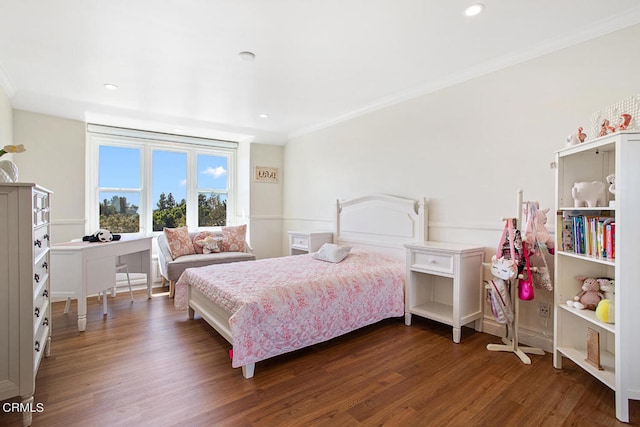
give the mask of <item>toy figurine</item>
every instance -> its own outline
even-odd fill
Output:
[[[570,135],[566,138],[567,145],[570,146],[577,145],[585,140],[587,135],[583,132],[583,128],[579,127],[576,133],[574,133]]]
[[[631,122],[632,116],[629,114],[624,113],[626,114],[621,114],[618,124],[616,125],[616,129],[620,130],[624,130],[628,129]]]
[[[598,135],[598,137],[604,136],[610,133],[611,133],[615,132],[616,128],[617,127],[610,126],[610,122],[608,119],[604,119],[601,125],[601,129]]]

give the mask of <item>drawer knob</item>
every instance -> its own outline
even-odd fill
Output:
[[[40,315],[40,310],[37,306],[34,311],[34,313],[35,317],[39,317]]]
[[[49,294],[47,289],[46,288],[43,292],[43,297],[48,297]]]
[[[50,238],[49,234],[45,234],[43,237],[43,239],[47,240],[51,239]]]
[[[42,265],[42,268],[47,269],[48,269],[48,265],[47,261],[44,261]]]
[[[36,341],[35,344],[35,351],[38,352],[40,351],[40,348],[41,346],[39,341]]]
[[[43,321],[43,325],[45,325],[45,326],[49,325],[49,319],[45,317]]]
[[[42,248],[42,241],[38,239],[34,241],[34,246],[36,246],[40,248],[41,246]]]
[[[34,274],[34,279],[36,283],[39,283],[40,279],[40,278],[39,274],[35,273],[37,274]]]

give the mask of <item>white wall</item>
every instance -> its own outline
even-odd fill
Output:
[[[433,240],[446,240],[486,245],[488,259],[500,236],[502,217],[515,215],[517,189],[523,189],[526,200],[539,200],[542,207],[554,207],[554,171],[550,167],[555,151],[563,147],[566,136],[581,126],[590,133],[590,114],[628,97],[640,93],[640,51],[636,48],[640,35],[640,25],[618,32],[365,115],[288,141],[284,154],[284,228],[332,229],[332,205],[336,198],[348,198],[374,192],[429,199],[429,237]],[[550,294],[539,291],[535,301],[524,305],[521,318],[525,331],[543,339],[548,347],[552,324],[537,317],[537,302],[553,300]],[[492,327],[490,315],[485,317],[487,326]],[[550,218],[549,228],[553,229],[554,218]]]
[[[64,242],[85,235],[85,124],[79,121],[50,116],[21,110],[14,110],[14,139],[16,144],[24,144],[27,150],[13,158],[19,169],[19,181],[35,182],[53,191],[51,199],[52,243]]]
[[[250,184],[251,204],[250,215],[251,243],[257,258],[267,258],[281,256],[285,250],[282,246],[282,202],[283,182],[286,178],[283,168],[283,147],[279,146],[259,144],[251,144],[251,180]],[[253,175],[256,166],[279,168],[280,178],[279,183],[272,183],[256,182]]]
[[[13,112],[10,101],[2,87],[0,85],[0,149],[6,145],[13,145]],[[5,160],[11,158],[10,154],[5,154],[0,160]]]

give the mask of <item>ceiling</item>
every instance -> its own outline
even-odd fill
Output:
[[[224,139],[283,144],[289,138],[348,118],[465,80],[632,25],[640,23],[640,3],[636,0],[561,0],[482,0],[486,6],[482,14],[469,19],[462,10],[474,0],[110,0],[0,0],[0,83],[16,108],[96,123]],[[242,51],[255,52],[255,61],[245,62],[238,55]],[[119,86],[114,92],[104,88],[105,82]]]

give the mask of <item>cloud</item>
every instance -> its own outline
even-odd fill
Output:
[[[221,166],[219,166],[215,168],[209,167],[202,172],[202,174],[207,175],[209,175],[216,179],[227,174],[227,170],[226,170]]]

